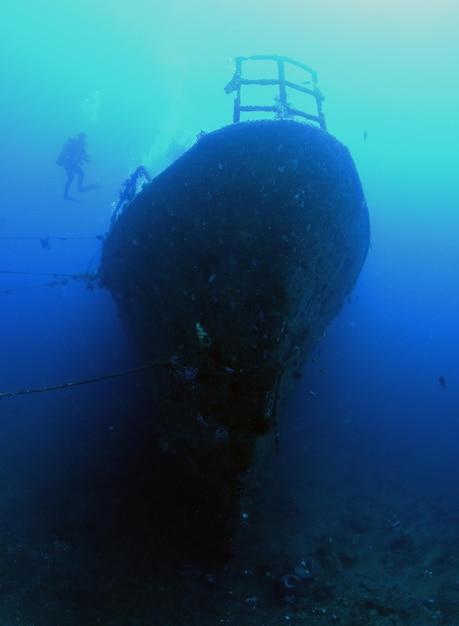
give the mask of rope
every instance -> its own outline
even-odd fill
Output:
[[[152,369],[156,367],[168,367],[177,368],[177,357],[165,360],[157,360],[145,365],[130,369],[81,380],[67,382],[56,385],[42,387],[36,388],[19,390],[10,392],[0,392],[0,400],[3,398],[13,397],[69,388],[93,383],[124,376]],[[219,364],[220,371],[212,372],[213,375],[218,374],[237,374],[250,373],[254,375],[253,370],[235,369]],[[201,353],[192,353],[192,356]],[[257,372],[257,376],[262,374]]]
[[[231,437],[221,438],[216,436],[212,437],[197,436],[174,430],[163,427],[163,429],[167,435],[171,435],[176,438],[212,444],[224,444],[245,443],[249,443],[273,435],[272,429],[266,432],[252,437]]]
[[[95,279],[96,275],[80,274],[71,274],[59,272],[34,272],[18,271],[0,270],[0,274],[24,275],[45,276],[53,276],[55,277],[60,276],[64,276],[77,279],[80,278],[86,278],[89,276]]]
[[[0,270],[0,274],[4,274],[30,276],[49,276],[55,278],[51,282],[44,283],[19,287],[8,288],[0,290],[0,293],[5,295],[10,293],[32,289],[47,287],[64,286],[68,284],[70,280],[77,281],[87,281],[89,289],[91,288],[99,276],[95,273],[84,273],[74,274],[47,272],[32,272],[18,271]]]
[[[88,283],[88,289],[92,289],[93,283],[96,279],[98,275],[87,272],[82,274],[75,274],[34,272],[0,270],[0,274],[40,276],[52,276],[56,280],[46,283],[22,287],[9,288],[0,290],[0,294],[9,294],[9,293],[45,287],[66,286],[69,280],[57,280],[58,277],[65,277],[72,280],[86,280]],[[71,241],[90,240],[103,241],[106,236],[98,235],[95,236],[68,236],[54,237],[48,236],[44,237],[32,236],[24,236],[0,237],[0,241],[39,241],[42,248],[49,251],[51,241]],[[93,260],[100,252],[99,250],[92,258],[88,266],[88,269]]]
[[[0,392],[0,399],[46,392],[65,389],[94,383],[146,371],[155,367],[177,367],[177,356],[172,359],[166,360],[158,360],[142,366],[121,371],[90,378],[67,382],[55,385],[20,390],[9,392]],[[266,432],[252,437],[207,437],[194,435],[170,429],[164,424],[162,427],[168,435],[189,440],[217,444],[226,444],[249,443],[273,434],[272,429]],[[241,369],[239,370],[219,364],[220,372],[213,372],[213,374],[241,374],[248,373],[255,376],[255,371],[249,369]],[[279,453],[279,433],[277,427],[276,411],[274,411],[274,435],[277,453]],[[276,395],[275,404],[277,404],[279,389],[279,379],[276,385]],[[257,372],[257,375],[262,375],[263,373]]]
[[[126,370],[91,378],[68,382],[55,385],[29,389],[25,389],[11,392],[0,392],[0,400],[4,398],[20,396],[62,389],[84,385],[128,375],[150,369],[157,366],[170,366],[172,362],[156,361],[149,364]]]
[[[0,237],[0,240],[37,240],[42,241],[43,239],[54,240],[60,240],[64,241],[69,240],[94,240],[92,239],[100,240],[104,238],[102,235],[98,235],[94,236],[80,236],[76,237],[72,236],[59,236],[61,237],[56,236],[52,237],[48,236],[44,238],[36,236],[12,236],[6,237],[4,236]]]
[[[96,236],[86,237],[81,236],[77,237],[68,236],[56,237],[58,236],[53,237],[23,236],[1,237],[0,238],[1,241],[19,241],[23,240],[40,241],[40,242],[44,248],[47,242],[54,240],[62,241],[77,240],[103,240],[105,236],[99,235]]]

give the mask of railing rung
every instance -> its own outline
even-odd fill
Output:
[[[273,112],[280,118],[289,118],[300,117],[319,124],[322,129],[326,130],[326,123],[322,108],[324,97],[317,86],[317,72],[308,66],[288,57],[273,55],[256,55],[248,57],[236,57],[235,61],[236,67],[235,72],[231,80],[225,87],[225,93],[236,91],[236,97],[234,102],[233,121],[239,123],[241,112]],[[241,105],[241,88],[248,85],[269,86],[274,86],[278,88],[278,94],[275,105]],[[265,78],[255,79],[242,77],[242,66],[245,61],[271,61],[276,62],[278,78]],[[315,99],[317,110],[317,116],[291,106],[288,101],[288,90],[302,93]],[[285,73],[287,65],[292,65],[308,73],[309,79],[303,83],[296,83],[286,79]],[[304,86],[310,83],[311,87]]]

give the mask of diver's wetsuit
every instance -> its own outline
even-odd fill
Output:
[[[85,141],[87,137],[83,132],[75,138],[69,138],[64,146],[56,163],[63,166],[67,175],[67,180],[64,187],[64,193],[63,198],[66,200],[74,200],[68,194],[75,176],[77,176],[77,188],[80,193],[92,190],[98,188],[99,184],[94,184],[83,186],[84,174],[81,164],[90,161],[89,155],[87,154]]]

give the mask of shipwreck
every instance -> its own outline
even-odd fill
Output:
[[[171,488],[175,523],[190,544],[206,544],[208,552],[226,559],[240,516],[240,503],[265,446],[278,444],[278,426],[297,372],[320,340],[326,328],[352,290],[367,255],[370,234],[368,210],[358,173],[347,148],[327,131],[315,71],[286,57],[236,58],[236,71],[225,91],[236,92],[232,124],[200,136],[195,145],[144,187],[112,224],[104,242],[100,266],[100,283],[111,291],[131,343],[141,363],[151,363],[150,375],[153,403],[160,408],[155,419],[167,464],[175,469]],[[255,85],[261,89],[276,89],[273,103],[266,105],[242,105],[241,91]],[[243,70],[248,63],[271,63],[277,70],[275,78],[245,78]],[[315,105],[310,113],[290,102],[297,94]],[[294,82],[287,73],[290,68],[305,75],[307,80]],[[240,121],[241,112],[275,118]]]

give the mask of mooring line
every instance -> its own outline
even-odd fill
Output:
[[[4,398],[20,396],[62,389],[84,385],[102,381],[132,374],[147,370],[157,366],[164,366],[166,363],[162,361],[157,361],[152,363],[127,370],[107,374],[96,377],[63,383],[56,385],[42,387],[29,389],[25,389],[9,392],[0,392],[0,399]],[[166,364],[170,366],[170,361]]]
[[[67,382],[55,385],[20,390],[8,392],[0,392],[0,399],[45,392],[63,389],[84,385],[137,373],[158,367],[164,367],[177,369],[180,362],[193,356],[203,354],[199,351],[178,357],[176,356],[168,359],[157,360],[147,364],[126,370],[119,371],[90,378]],[[205,370],[201,370],[202,373],[210,375],[239,375],[246,374],[254,376],[261,376],[270,374],[272,370],[261,371],[256,369],[235,369],[216,362],[215,361],[214,366],[220,369],[210,372]],[[184,369],[186,370],[189,366],[185,364]]]

